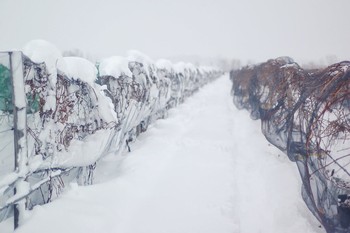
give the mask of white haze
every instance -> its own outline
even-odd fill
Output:
[[[350,5],[350,0],[296,0],[292,1],[274,0],[141,0],[122,1],[118,0],[55,0],[1,0],[0,9],[0,50],[19,49],[28,41],[34,39],[42,39],[50,41],[56,45],[63,51],[77,48],[92,56],[99,58],[114,55],[125,55],[127,50],[134,49],[142,51],[154,59],[161,58],[174,58],[175,60],[192,57],[216,58],[237,58],[243,61],[251,61],[258,62],[274,57],[287,55],[293,57],[297,61],[350,60],[350,32],[348,28],[348,12]]]

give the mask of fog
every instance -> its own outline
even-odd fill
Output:
[[[21,49],[27,41],[34,39],[42,39],[50,41],[63,51],[75,49],[80,49],[88,56],[99,58],[114,55],[125,55],[127,50],[134,49],[139,50],[155,59],[162,58],[192,60],[202,58],[203,60],[223,58],[235,58],[247,62],[259,62],[274,57],[288,55],[299,61],[308,61],[323,62],[329,60],[350,60],[350,39],[349,20],[350,0],[295,0],[291,1],[275,0],[132,0],[123,1],[115,0],[0,0],[0,50]]]

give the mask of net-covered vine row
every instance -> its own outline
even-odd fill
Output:
[[[47,203],[57,196],[68,182],[77,179],[80,184],[88,184],[92,182],[93,174],[97,161],[103,156],[109,153],[119,153],[126,149],[130,149],[130,143],[155,120],[166,116],[167,110],[179,104],[205,84],[221,75],[221,71],[210,68],[196,67],[190,64],[180,63],[174,65],[165,60],[154,62],[145,56],[137,52],[130,53],[129,57],[111,57],[94,64],[82,58],[72,57],[62,57],[50,43],[41,41],[32,43],[24,53],[21,59],[22,66],[17,69],[23,69],[27,118],[27,138],[28,154],[25,159],[26,167],[0,176],[0,222],[12,214],[12,206],[21,201],[25,200],[25,207],[29,209],[38,204]],[[0,62],[0,83],[1,87],[0,104],[0,120],[2,128],[8,130],[2,132],[2,138],[13,138],[11,131],[13,127],[13,110],[14,106],[12,102],[11,71],[7,60],[7,53],[3,53],[3,58]],[[1,154],[2,165],[13,158],[13,152],[4,150]],[[23,180],[25,186],[20,192],[13,191],[19,179]],[[1,148],[6,148],[0,141]]]
[[[234,102],[237,107],[247,109],[251,114],[252,119],[261,119],[261,129],[267,140],[285,153],[289,159],[297,164],[303,184],[302,191],[302,196],[308,207],[328,232],[350,232],[350,62],[346,61],[334,64],[324,69],[316,70],[306,70],[301,67],[290,58],[282,57],[252,66],[248,66],[230,73],[230,77],[233,83],[232,93]]]

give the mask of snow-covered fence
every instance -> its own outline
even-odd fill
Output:
[[[130,143],[155,120],[166,116],[167,110],[177,105],[205,84],[221,75],[220,71],[210,68],[197,67],[183,63],[173,64],[165,60],[156,62],[137,52],[131,52],[128,57],[111,57],[94,64],[82,58],[74,57],[62,57],[59,51],[50,44],[42,41],[34,41],[24,48],[24,55],[20,52],[0,53],[0,83],[1,87],[0,102],[1,149],[0,162],[0,222],[14,215],[16,227],[24,209],[30,209],[37,205],[49,202],[59,195],[67,183],[75,180],[82,185],[91,184],[93,180],[93,172],[99,159],[109,153],[119,154],[130,147]],[[21,158],[14,163],[14,154],[20,154]],[[16,54],[15,61],[10,64],[11,54]],[[13,89],[11,84],[15,75],[17,83]],[[16,123],[17,116],[25,119]],[[23,99],[19,103],[17,96]]]
[[[302,195],[309,209],[322,224],[328,232],[350,232],[350,128],[349,124],[350,116],[350,62],[341,62],[330,66],[322,70],[307,71],[302,68],[290,58],[284,57],[268,61],[259,65],[246,67],[236,71],[232,71],[230,76],[233,83],[232,94],[235,105],[239,108],[244,108],[250,111],[252,119],[260,119],[262,131],[268,141],[287,154],[290,160],[296,162],[303,182]]]

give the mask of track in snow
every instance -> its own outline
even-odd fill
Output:
[[[96,185],[79,187],[75,184],[60,198],[52,203],[34,208],[32,214],[16,232],[71,232],[164,233],[180,233],[269,232],[323,232],[301,199],[299,176],[295,165],[287,160],[286,156],[268,144],[260,132],[260,122],[250,120],[247,111],[239,111],[235,109],[230,94],[231,83],[227,75],[204,87],[200,91],[177,108],[171,110],[167,119],[159,120],[131,146],[132,153],[127,153],[120,157],[109,155],[98,164],[96,172]]]

